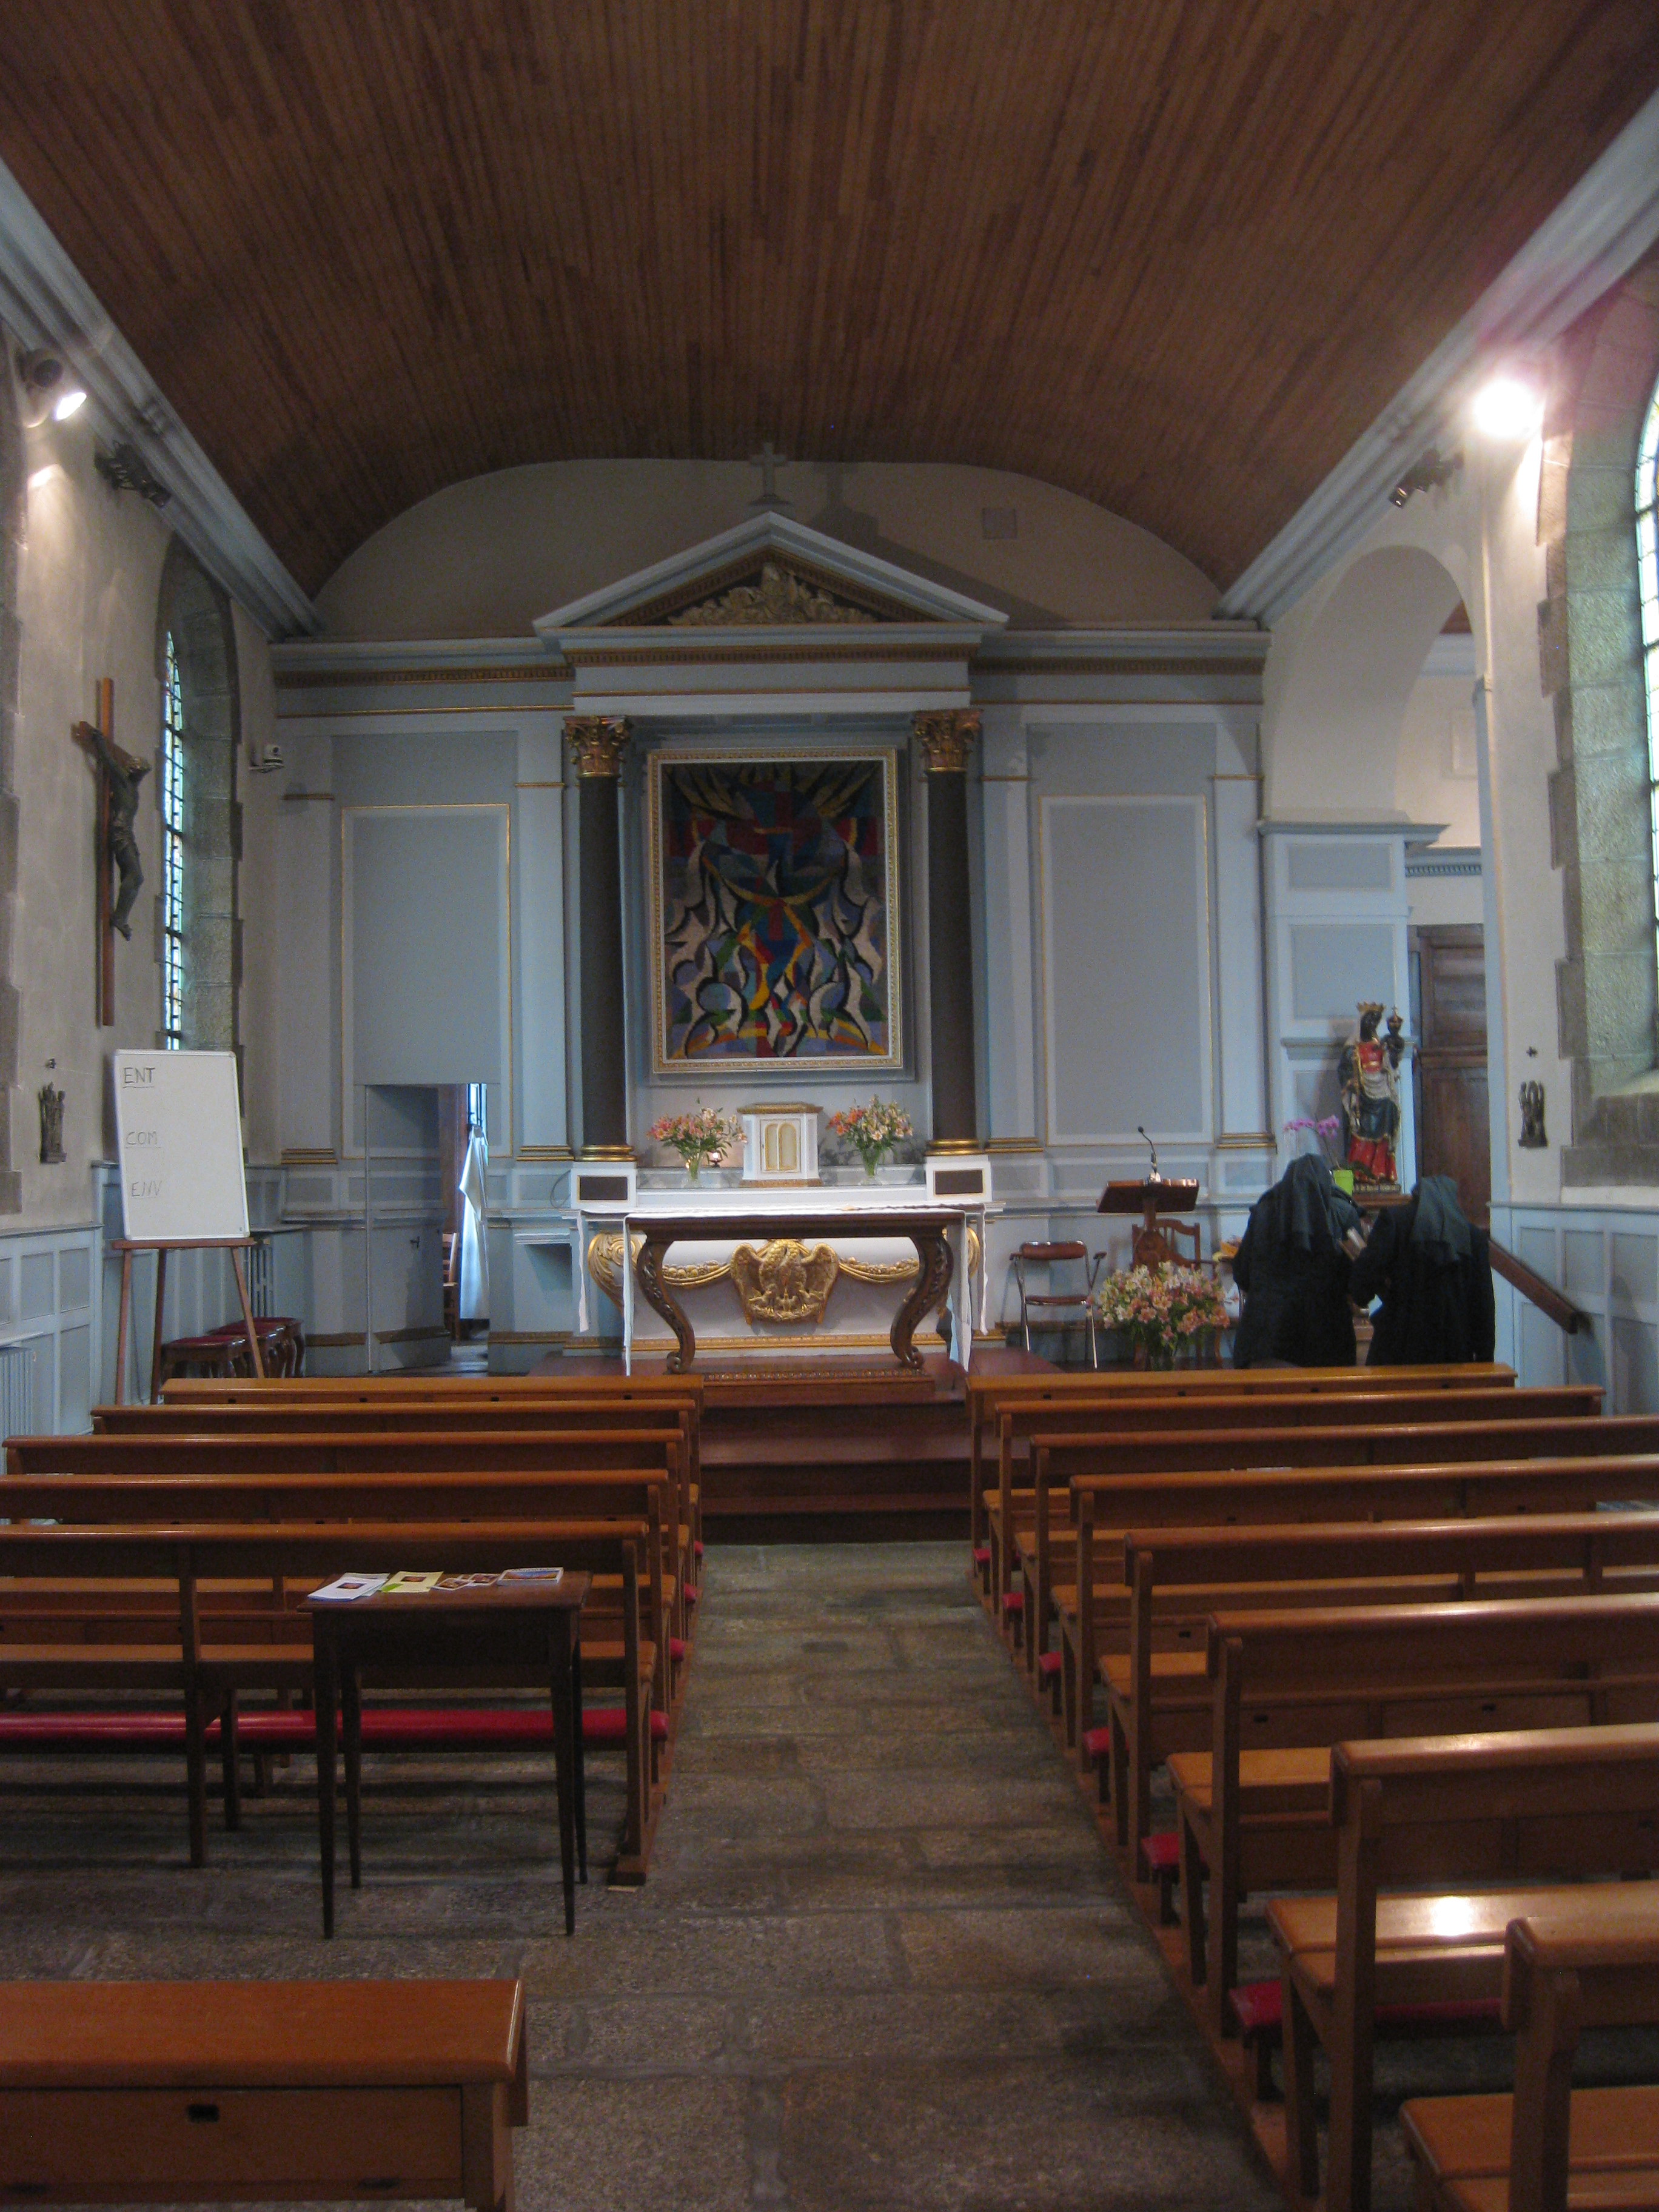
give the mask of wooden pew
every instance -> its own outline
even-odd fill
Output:
[[[1282,1391],[1339,1394],[1347,1390],[1439,1389],[1443,1390],[1514,1386],[1515,1372],[1503,1364],[1411,1366],[1389,1370],[1343,1369],[1248,1369],[1152,1370],[1115,1370],[1091,1375],[1055,1370],[1010,1376],[972,1371],[963,1379],[970,1438],[970,1508],[973,1543],[983,1543],[987,1447],[994,1451],[998,1412],[1060,1398],[1121,1403],[1147,1400],[1201,1399],[1213,1392],[1249,1399],[1267,1399]]]
[[[562,1466],[592,1471],[607,1468],[637,1472],[659,1465],[673,1475],[681,1503],[664,1517],[663,1569],[676,1634],[688,1641],[690,1561],[683,1554],[681,1532],[687,1528],[686,1466],[678,1428],[635,1426],[594,1430],[489,1431],[468,1425],[388,1434],[321,1429],[291,1431],[244,1431],[222,1435],[150,1429],[143,1433],[9,1437],[6,1444],[7,1470],[14,1476],[357,1474],[459,1473],[471,1468],[496,1474],[551,1472]]]
[[[1584,2029],[1659,2025],[1659,1901],[1648,1894],[1592,1893],[1529,1911],[1507,1929],[1501,2004],[1503,2024],[1516,2037],[1515,2094],[1412,2100],[1401,2111],[1402,2127],[1419,2174],[1419,2199],[1427,2212],[1566,2212],[1570,2197],[1616,2212],[1659,2203],[1659,2089],[1649,2085],[1571,2091],[1572,2061]]]
[[[483,1403],[429,1391],[416,1395],[390,1389],[369,1403],[354,1397],[343,1402],[285,1388],[228,1404],[173,1401],[94,1407],[91,1415],[94,1431],[115,1434],[328,1431],[344,1434],[401,1434],[439,1429],[573,1431],[623,1427],[637,1429],[670,1421],[678,1427],[684,1443],[688,1497],[683,1514],[691,1532],[694,1575],[701,1559],[699,1438],[696,1403],[677,1404],[664,1393],[645,1402],[564,1393],[544,1399],[490,1393]]]
[[[1365,2212],[1371,2188],[1373,2046],[1377,2014],[1492,2007],[1500,1990],[1507,1923],[1520,1914],[1620,1905],[1630,1893],[1612,1885],[1582,1891],[1541,1888],[1542,1881],[1648,1874],[1659,1868],[1659,1728],[1635,1726],[1341,1743],[1330,1753],[1328,1813],[1336,1845],[1336,1895],[1274,1901],[1268,1913],[1283,1961],[1287,2183],[1304,2198],[1317,2194],[1319,2180],[1313,2100],[1313,2045],[1322,2043],[1331,2065],[1327,2212]]]
[[[1437,1729],[1522,1727],[1647,1719],[1659,1712],[1659,1595],[1636,1595],[1215,1614],[1210,1624],[1206,1668],[1212,1706],[1210,1753],[1175,1753],[1167,1763],[1176,1791],[1188,1966],[1194,1983],[1205,1984],[1208,2018],[1217,2035],[1230,2027],[1228,1996],[1237,1980],[1238,1910],[1243,1890],[1328,1883],[1334,1872],[1334,1839],[1325,1820],[1329,1747],[1345,1738],[1419,1734],[1431,1714]],[[1202,1867],[1211,1876],[1207,1917],[1200,1904]]]
[[[219,1641],[217,1620],[199,1601],[204,1583],[323,1581],[374,1561],[465,1572],[555,1564],[618,1578],[628,1808],[619,1878],[642,1880],[656,1810],[649,1780],[648,1659],[641,1648],[639,1581],[650,1537],[646,1521],[507,1521],[214,1523],[160,1526],[0,1526],[0,1587],[11,1610],[0,1617],[40,1632],[0,1638],[0,1687],[54,1691],[161,1690],[178,1693],[184,1709],[191,1863],[205,1858],[206,1718],[240,1691],[309,1688],[311,1646],[293,1632],[299,1616],[267,1620],[277,1633],[258,1640],[236,1626]],[[165,1639],[149,1633],[131,1643],[53,1638],[50,1613],[33,1618],[15,1607],[32,1583],[59,1587],[70,1581],[111,1583],[124,1590],[142,1581],[171,1585],[175,1595],[173,1632]]]
[[[1107,1689],[1119,1844],[1139,1844],[1148,1833],[1151,1771],[1172,1751],[1200,1748],[1209,1740],[1212,1712],[1204,1668],[1208,1617],[1218,1610],[1281,1609],[1291,1604],[1326,1607],[1569,1595],[1597,1589],[1610,1576],[1620,1591],[1651,1589],[1659,1578],[1659,1513],[1589,1513],[1425,1521],[1408,1520],[1248,1528],[1156,1528],[1130,1532],[1122,1546],[1129,1608],[1127,1650],[1103,1658],[1099,1674]],[[1086,1615],[1082,1652],[1091,1650]]]
[[[529,2118],[523,1985],[518,1982],[9,1983],[0,2015],[0,2201],[163,2204],[241,2200],[309,2203],[348,2198],[459,2200],[480,2212],[509,2212],[514,2200],[510,2131]]]
[[[1125,1647],[1129,1595],[1123,1584],[1123,1538],[1130,1528],[1447,1518],[1498,1514],[1589,1510],[1607,1502],[1659,1502],[1659,1454],[1625,1459],[1515,1460],[1423,1467],[1221,1470],[1165,1477],[1079,1478],[1070,1486],[1069,1502],[1077,1523],[1070,1573],[1049,1592],[1050,1613],[1059,1625],[1060,1645],[1055,1662],[1066,1703],[1067,1739],[1086,1763],[1097,1756],[1100,1739],[1091,1723],[1096,1660]]]
[[[168,1522],[515,1520],[632,1518],[647,1522],[649,1558],[663,1557],[665,1526],[674,1505],[673,1479],[665,1469],[560,1469],[523,1475],[477,1469],[458,1473],[87,1474],[0,1477],[0,1520],[48,1519],[65,1523],[155,1525]],[[664,1604],[664,1577],[647,1574],[642,1582],[646,1630],[659,1709],[671,1724],[685,1670],[686,1647],[672,1633]],[[610,1624],[611,1606],[604,1595],[589,1610],[587,1646],[590,1678],[598,1686],[614,1686],[622,1662]],[[0,1638],[16,1627],[21,1600],[0,1597]],[[83,1637],[98,1632],[83,1611],[79,1631]],[[34,1601],[43,1610],[56,1606],[48,1593]],[[73,1593],[56,1602],[81,1610]],[[129,1616],[124,1610],[113,1626],[124,1628]]]
[[[1308,1468],[1448,1466],[1463,1462],[1626,1457],[1659,1452],[1659,1417],[1632,1415],[1498,1421],[1411,1423],[1395,1427],[1345,1429],[1340,1425],[1279,1426],[1236,1432],[1173,1431],[1154,1436],[1049,1436],[1035,1438],[1031,1535],[1022,1558],[1022,1574],[1029,1575],[1035,1636],[1027,1635],[1028,1644],[1045,1639],[1053,1588],[1054,1498],[1062,1493],[1073,1519],[1081,1498],[1118,1474],[1174,1476],[1195,1472]]]
[[[1511,1385],[1449,1391],[1407,1390],[1280,1391],[1251,1396],[1214,1390],[1174,1405],[1149,1395],[1125,1406],[1055,1396],[1037,1405],[1000,1408],[997,1418],[998,1487],[994,1508],[985,1500],[994,1561],[1001,1554],[1000,1529],[1037,1527],[1036,1498],[1023,1497],[1013,1483],[1018,1455],[1024,1449],[1029,1468],[1037,1443],[1063,1438],[1071,1444],[1085,1436],[1221,1432],[1240,1440],[1255,1431],[1308,1427],[1382,1431],[1412,1425],[1583,1419],[1600,1413],[1603,1395],[1598,1385],[1517,1389]]]

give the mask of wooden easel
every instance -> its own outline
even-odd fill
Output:
[[[264,1379],[264,1372],[259,1343],[252,1312],[241,1254],[254,1241],[251,1237],[234,1239],[185,1240],[173,1242],[112,1239],[107,1249],[121,1255],[121,1273],[114,1397],[116,1404],[123,1403],[125,1376],[125,1356],[131,1318],[132,1264],[135,1253],[154,1251],[157,1265],[149,1401],[156,1401],[163,1336],[164,1294],[167,1256],[171,1249],[221,1249],[228,1250],[256,1376]]]

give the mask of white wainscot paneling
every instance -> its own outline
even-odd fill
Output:
[[[1050,796],[1042,805],[1043,1002],[1049,1143],[1056,1146],[1132,1143],[1142,1122],[1160,1143],[1207,1142],[1212,1096],[1209,927],[1205,802],[1200,797]]]
[[[1493,1209],[1492,1234],[1545,1279],[1560,1288],[1589,1318],[1590,1327],[1568,1336],[1528,1299],[1499,1279],[1495,1284],[1498,1317],[1498,1357],[1513,1361],[1522,1382],[1540,1384],[1585,1381],[1602,1383],[1609,1413],[1659,1413],[1659,1212],[1611,1206],[1498,1206]]]
[[[0,1237],[0,1418],[7,1431],[76,1432],[87,1430],[94,1396],[93,1358],[100,1286],[95,1262],[98,1239],[95,1226],[90,1225]]]

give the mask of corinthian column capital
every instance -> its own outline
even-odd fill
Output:
[[[618,776],[622,757],[630,733],[630,725],[627,718],[569,715],[565,717],[565,731],[570,744],[579,778]]]
[[[919,711],[913,715],[913,732],[922,757],[925,771],[929,774],[965,772],[969,750],[980,734],[981,717],[978,708]]]

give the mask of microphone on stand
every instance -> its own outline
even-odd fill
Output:
[[[1137,1125],[1137,1132],[1147,1144],[1151,1156],[1150,1169],[1147,1180],[1155,1182],[1163,1181],[1158,1168],[1156,1147],[1146,1131],[1143,1125]]]

